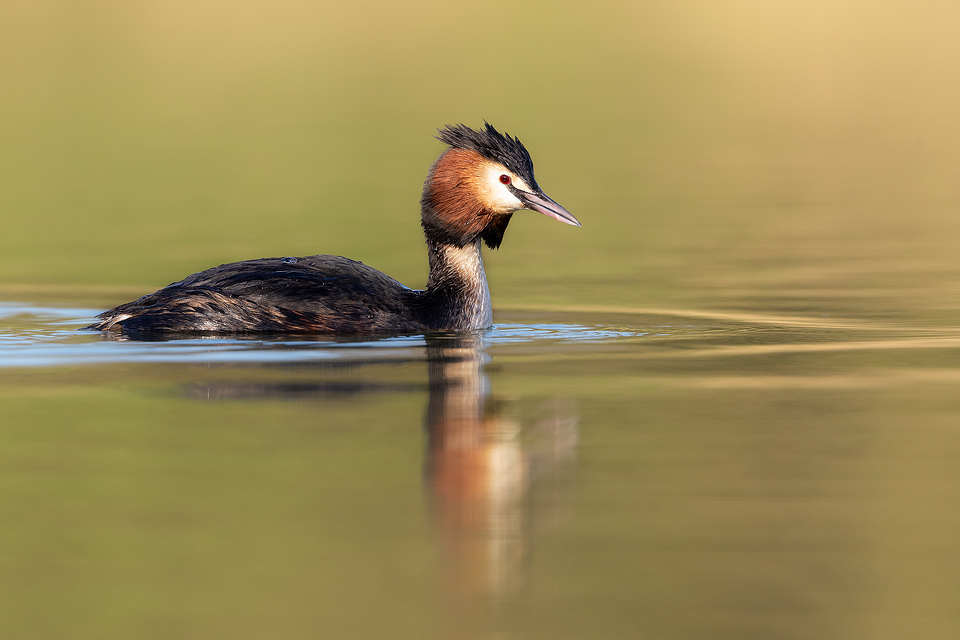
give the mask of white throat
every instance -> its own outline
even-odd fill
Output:
[[[444,265],[462,284],[465,305],[462,330],[489,328],[492,324],[492,307],[490,294],[483,265],[479,241],[462,247],[456,247],[452,245],[444,245],[438,248]]]

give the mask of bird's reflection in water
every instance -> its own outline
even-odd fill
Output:
[[[555,483],[536,481],[555,477],[575,455],[577,440],[577,418],[570,402],[559,400],[544,401],[537,417],[528,421],[517,419],[504,410],[505,404],[492,395],[484,366],[483,334],[434,335],[426,339],[429,391],[426,419],[427,438],[425,476],[433,514],[453,590],[461,595],[508,598],[522,582],[528,551],[531,523],[531,490],[536,483],[546,488]],[[323,379],[275,382],[210,381],[185,386],[186,394],[196,399],[218,401],[269,399],[342,399],[351,400],[386,393],[419,393],[424,389],[423,380],[385,383],[371,380],[345,380],[337,374],[338,366],[322,365]],[[366,367],[399,361],[374,357],[348,363],[345,368],[353,373]],[[539,499],[547,492],[537,491]]]
[[[529,538],[530,512],[530,490],[535,480],[560,468],[576,454],[577,420],[566,403],[555,401],[545,417],[528,427],[504,414],[501,403],[491,394],[483,366],[484,355],[481,336],[428,339],[430,395],[426,421],[428,436],[426,475],[433,502],[433,508],[454,586],[462,593],[505,597],[515,591],[522,581]]]

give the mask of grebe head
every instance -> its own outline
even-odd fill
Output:
[[[581,226],[576,218],[542,191],[535,181],[531,157],[517,138],[502,134],[488,123],[480,132],[460,124],[440,129],[437,138],[451,147],[440,156],[431,169],[425,183],[422,201],[422,225],[428,237],[436,241],[462,246],[481,239],[492,249],[498,248],[512,214],[520,209],[530,209],[570,225]]]

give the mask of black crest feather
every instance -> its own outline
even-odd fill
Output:
[[[539,189],[534,178],[533,164],[530,155],[518,138],[498,132],[493,126],[485,122],[485,130],[474,130],[462,124],[448,125],[438,131],[437,139],[453,147],[473,151],[488,159],[498,162],[522,178],[534,189]]]

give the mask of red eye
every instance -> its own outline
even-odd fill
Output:
[[[511,182],[511,178],[509,175],[503,174],[499,176],[499,181],[503,184],[508,186]]]

